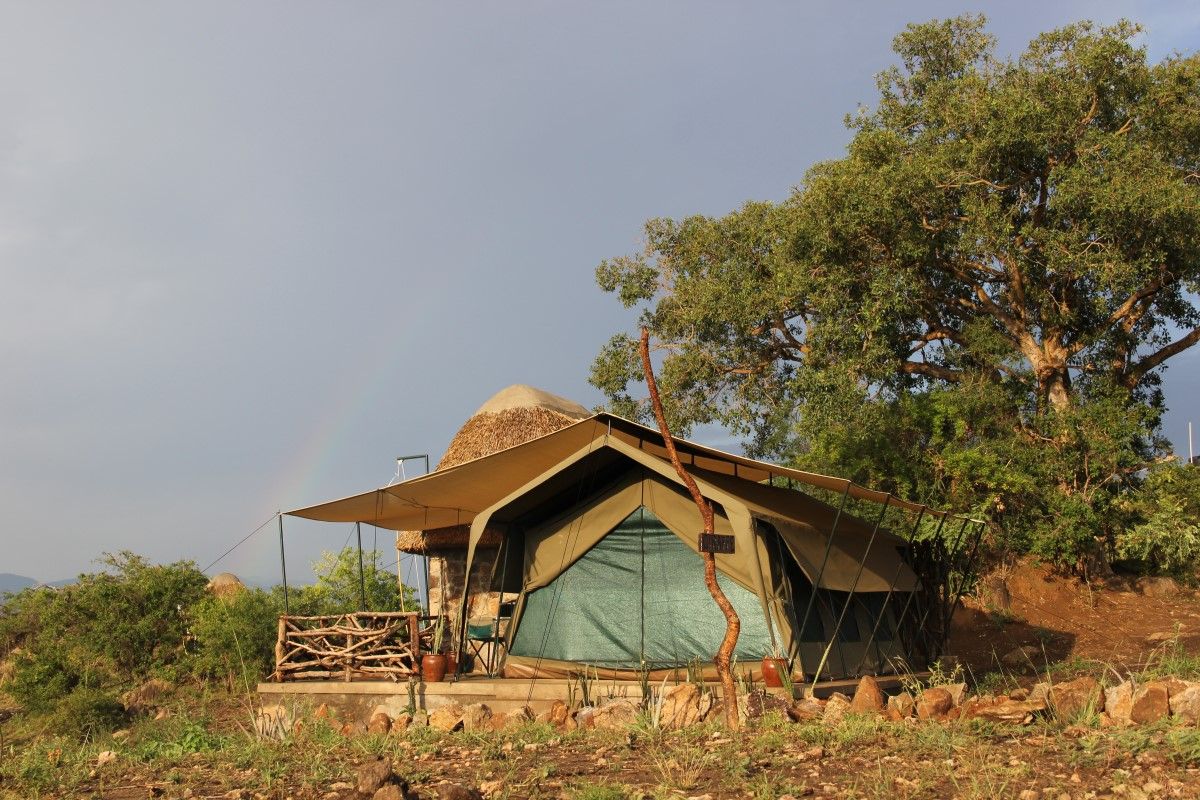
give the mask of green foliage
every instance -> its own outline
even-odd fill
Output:
[[[191,669],[200,676],[225,678],[231,685],[251,686],[273,671],[278,616],[283,613],[282,600],[274,593],[258,589],[246,589],[224,597],[206,596],[190,610],[191,627],[196,643],[196,651],[191,662]]]
[[[102,734],[116,729],[127,723],[128,715],[114,693],[102,689],[79,686],[58,700],[48,719],[49,731],[82,740],[93,740]]]
[[[1134,522],[1116,538],[1117,557],[1132,561],[1143,567],[1152,566],[1195,579],[1200,550],[1200,470],[1193,466],[1182,466],[1172,462],[1155,465],[1140,488],[1127,499],[1121,508]]]
[[[101,561],[109,571],[81,575],[77,583],[58,589],[28,589],[11,598],[0,610],[0,653],[9,653],[19,648],[7,691],[30,711],[48,711],[64,697],[69,698],[81,690],[106,690],[136,682],[177,662],[183,654],[187,630],[183,611],[202,598],[207,580],[191,561],[155,566],[129,552],[105,556]],[[77,703],[101,705],[97,695],[83,693]]]
[[[989,516],[998,542],[1064,565],[1081,565],[1090,554],[1112,551],[1124,519],[1116,506],[1161,452],[1159,370],[1167,360],[1200,340],[1200,56],[1176,56],[1151,65],[1129,22],[1104,29],[1085,22],[1040,35],[1016,60],[999,58],[981,16],[910,25],[893,43],[900,63],[878,76],[879,102],[847,119],[854,136],[844,158],[814,166],[790,198],[782,203],[752,202],[720,218],[653,219],[646,223],[643,251],[601,263],[596,281],[628,307],[638,306],[663,355],[659,378],[673,427],[719,422],[746,439],[750,453],[854,478],[911,499]],[[599,352],[590,377],[618,414],[645,418],[649,410],[629,389],[642,378],[632,336],[619,333]],[[1143,548],[1151,559],[1176,559],[1183,554],[1162,546]]]
[[[336,553],[325,551],[313,566],[317,579],[313,586],[291,587],[289,594],[289,601],[292,613],[306,615],[339,614],[362,610],[358,552],[357,548],[347,547]],[[365,610],[378,611],[418,610],[420,606],[412,587],[405,586],[402,596],[397,575],[382,567],[382,554],[376,551],[364,551],[362,564],[366,599]],[[277,587],[273,590],[282,606],[282,587]]]

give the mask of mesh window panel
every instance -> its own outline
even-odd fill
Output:
[[[632,668],[644,662],[655,667],[683,666],[693,659],[710,661],[725,633],[725,620],[703,583],[703,560],[660,522],[650,510],[643,507],[635,511],[575,563],[546,586],[529,594],[511,649],[512,655]],[[719,573],[718,581],[740,616],[742,627],[736,652],[739,660],[757,660],[771,651],[770,639],[759,598]]]

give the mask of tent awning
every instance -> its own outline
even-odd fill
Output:
[[[660,432],[614,415],[601,413],[525,443],[463,464],[346,498],[285,512],[289,516],[332,522],[362,522],[393,530],[424,530],[469,523],[479,513],[567,457],[610,436],[665,461],[668,457]],[[857,485],[848,480],[769,464],[707,447],[676,438],[676,447],[684,464],[704,471],[756,483],[779,477],[874,503],[889,502],[890,506],[939,517],[949,515]]]

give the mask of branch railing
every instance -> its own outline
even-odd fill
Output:
[[[387,680],[400,681],[419,674],[421,652],[430,652],[429,630],[421,628],[422,614],[418,612],[358,612],[339,615],[307,616],[284,615],[279,618],[275,656],[276,667],[271,679],[278,682],[301,680]]]

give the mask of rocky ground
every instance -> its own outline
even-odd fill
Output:
[[[479,706],[444,710],[431,717],[375,713],[364,719],[339,719],[326,709],[260,709],[250,697],[158,685],[136,696],[141,716],[130,729],[80,742],[42,735],[18,714],[0,726],[0,798],[201,798],[363,800],[509,798],[841,798],[1101,798],[1200,797],[1200,605],[1192,592],[1156,582],[1086,585],[1025,566],[990,580],[955,619],[954,654],[929,686],[912,684],[890,698],[867,680],[853,696],[787,703],[761,694],[742,698],[746,727],[735,734],[722,727],[720,706],[691,683],[671,688],[647,710],[618,699],[581,710],[559,705],[539,717],[527,712],[501,715]]]

